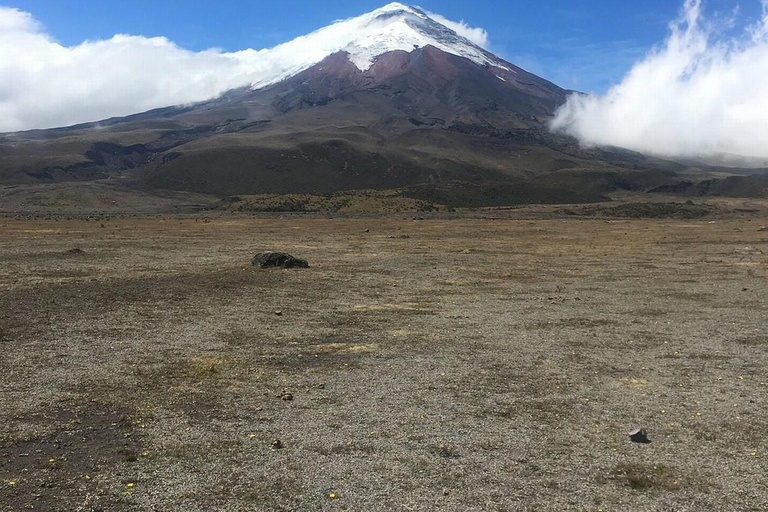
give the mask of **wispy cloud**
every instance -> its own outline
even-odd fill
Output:
[[[108,40],[88,41],[73,47],[63,46],[54,41],[30,14],[16,9],[0,7],[0,132],[32,128],[52,127],[128,114],[163,106],[193,102],[213,97],[228,89],[248,84],[261,74],[271,72],[275,64],[258,58],[259,52],[251,50],[232,53],[220,53],[216,51],[192,52],[179,47],[165,38],[147,38],[138,36],[116,35]]]
[[[425,11],[431,18],[440,23],[479,46],[486,49],[489,47],[489,36],[486,30],[482,28],[474,27],[470,26],[462,20],[458,22],[450,20],[439,14]]]
[[[700,0],[686,0],[679,19],[670,25],[670,36],[663,45],[654,49],[637,62],[619,84],[611,88],[603,95],[573,95],[559,111],[552,128],[568,132],[588,145],[613,145],[664,156],[703,156],[732,154],[768,158],[768,0],[762,0],[762,19],[738,33],[733,32],[735,11],[725,16],[706,16]]]

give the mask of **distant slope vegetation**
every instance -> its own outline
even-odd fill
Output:
[[[761,173],[747,176],[742,175],[704,180],[698,182],[686,181],[679,181],[673,184],[661,185],[651,190],[651,192],[691,196],[702,196],[707,195],[714,196],[756,198],[768,198],[768,174]]]

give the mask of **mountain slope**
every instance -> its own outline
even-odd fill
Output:
[[[151,169],[146,182],[153,186],[204,190],[219,193],[323,192],[352,188],[393,188],[429,181],[494,179],[527,173],[526,166],[514,165],[509,158],[518,156],[522,139],[543,131],[541,124],[565,97],[565,92],[530,75],[528,80],[500,79],[501,73],[511,76],[514,72],[479,66],[470,61],[428,46],[408,53],[399,51],[383,54],[369,69],[362,71],[349,60],[347,53],[338,53],[293,78],[261,91],[244,91],[182,115],[178,119],[207,119],[222,113],[243,115],[242,105],[250,105],[263,123],[236,133],[221,133],[196,140],[176,149],[177,158]],[[522,69],[517,76],[529,76]]]

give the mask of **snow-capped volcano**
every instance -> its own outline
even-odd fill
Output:
[[[476,64],[501,71],[498,75],[507,80],[509,75],[523,72],[486,51],[487,37],[485,31],[400,3],[391,3],[369,13],[335,22],[308,34],[270,48],[227,51],[215,48],[197,52],[186,49],[165,38],[120,34],[106,40],[88,41],[78,45],[63,46],[34,23],[26,23],[31,14],[0,7],[0,27],[6,17],[21,17],[21,35],[0,28],[0,76],[13,76],[13,83],[0,92],[0,132],[39,128],[50,128],[127,115],[175,104],[189,105],[216,98],[229,91],[244,88],[258,90],[290,78],[337,54],[343,55],[361,72],[367,71],[381,55],[401,51],[408,53],[428,47],[433,47],[447,54],[464,57]],[[20,40],[30,49],[27,53],[16,50]]]
[[[350,61],[361,71],[367,71],[380,55],[397,50],[409,52],[427,46],[432,46],[445,52],[466,58],[480,65],[488,65],[509,71],[504,62],[445,25],[437,21],[421,9],[395,2],[358,17],[340,21],[276,47],[258,53],[272,61],[283,63],[278,69],[273,69],[252,83],[252,87],[256,89],[276,83],[307,69],[333,54],[340,52],[346,52]]]
[[[551,134],[547,125],[570,92],[484,50],[485,32],[400,3],[393,3],[361,16],[340,21],[271,49],[223,53],[214,50],[192,54],[169,44],[168,40],[119,37],[100,45],[108,48],[140,47],[142,69],[161,70],[166,80],[152,86],[163,94],[148,99],[143,111],[130,101],[123,112],[115,106],[130,88],[119,81],[120,87],[97,87],[81,101],[93,112],[128,115],[59,129],[0,135],[0,184],[36,184],[107,180],[145,189],[167,189],[230,196],[270,194],[329,194],[343,190],[395,190],[421,202],[451,205],[486,206],[524,202],[577,202],[606,199],[602,194],[621,186],[642,190],[633,173],[643,160],[636,155],[582,151],[571,141]],[[100,75],[89,54],[89,74],[63,72],[58,57],[52,85],[69,91],[67,77],[76,83],[96,82]],[[44,95],[43,111],[57,110],[47,99],[68,96],[57,92]],[[653,176],[651,186],[677,186],[672,177],[666,183]],[[105,59],[102,66],[113,66],[113,59]],[[200,60],[192,67],[186,60]],[[285,207],[295,208],[293,198]],[[69,52],[79,56],[79,47]]]
[[[144,186],[219,194],[330,193],[338,190],[395,189],[422,184],[457,183],[498,183],[508,188],[510,179],[522,179],[538,172],[578,165],[548,147],[553,144],[545,123],[566,100],[565,90],[483,50],[484,33],[414,7],[393,2],[365,15],[341,21],[271,49],[211,55],[212,62],[227,59],[226,73],[207,65],[202,75],[189,74],[188,83],[213,80],[218,90],[197,101],[173,100],[185,104],[146,111],[131,116],[66,128],[67,140],[78,140],[82,161],[72,164],[72,145],[45,144],[45,149],[4,145],[0,136],[0,184],[4,168],[11,168],[16,179],[45,181],[90,179],[131,174]],[[19,168],[15,161],[31,162]]]

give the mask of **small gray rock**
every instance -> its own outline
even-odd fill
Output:
[[[746,247],[742,247],[734,249],[733,253],[739,255],[759,255],[763,254],[763,251],[754,247],[748,246]]]
[[[633,431],[629,433],[630,440],[635,443],[643,444],[647,444],[651,443],[651,442],[647,435],[647,430],[640,428]]]

